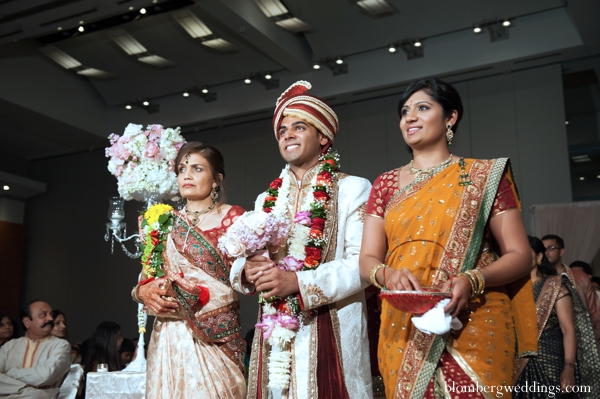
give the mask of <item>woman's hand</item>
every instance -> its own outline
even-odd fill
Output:
[[[561,374],[560,377],[561,388],[562,392],[566,392],[566,387],[573,387],[575,384],[575,375],[574,377],[575,370],[569,366],[565,365]]]
[[[151,310],[156,314],[165,313],[175,313],[179,306],[178,302],[169,301],[162,298],[162,296],[168,296],[167,290],[163,288],[164,279],[155,279],[149,283],[139,286],[137,290],[138,298]]]
[[[406,291],[420,290],[421,286],[418,280],[411,271],[405,268],[402,268],[398,270],[394,270],[392,268],[388,268],[384,271],[386,272],[385,281],[385,288],[392,290],[408,290]],[[393,270],[389,275],[387,273],[391,270]]]
[[[247,257],[244,267],[244,275],[246,280],[251,284],[255,284],[258,279],[262,276],[264,272],[275,266],[272,260],[267,257],[257,254]]]
[[[451,313],[451,317],[456,317],[460,311],[467,307],[472,293],[472,287],[467,277],[463,275],[459,275],[444,285],[443,291],[450,290],[452,297],[449,303],[444,309],[444,313]]]

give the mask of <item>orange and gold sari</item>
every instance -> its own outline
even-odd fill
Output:
[[[464,166],[472,184],[459,185],[459,176],[463,171],[458,163],[449,164],[401,189],[394,189],[396,170],[383,175],[375,182],[367,213],[384,218],[388,250],[385,264],[396,269],[409,268],[419,280],[422,286],[441,288],[450,278],[472,268],[485,268],[495,261],[494,244],[487,227],[490,216],[519,205],[508,159],[484,160],[466,159]],[[531,282],[527,279],[507,286],[488,288],[483,295],[470,301],[468,309],[458,314],[464,328],[441,336],[424,334],[415,328],[411,322],[412,314],[401,312],[383,300],[378,351],[378,361],[388,398],[457,397],[496,397],[494,392],[461,393],[450,385],[467,384],[492,387],[512,385],[515,356],[537,351],[535,313]],[[511,305],[519,301],[519,309]],[[385,195],[373,195],[378,190]],[[505,399],[511,396],[503,391]]]

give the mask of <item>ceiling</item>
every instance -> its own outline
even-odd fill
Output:
[[[466,79],[557,62],[569,63],[570,72],[596,68],[600,47],[600,30],[595,17],[600,14],[600,2],[555,0],[426,1],[385,0],[393,11],[382,17],[370,14],[354,0],[281,0],[289,13],[283,16],[268,18],[253,0],[0,0],[0,93],[0,152],[27,161],[102,148],[109,133],[123,128],[127,121],[157,121],[170,125],[192,126],[237,115],[266,114],[281,91],[292,82],[301,78],[313,81],[317,93],[336,104],[350,97],[368,97],[424,75],[446,76],[449,80]],[[211,30],[210,39],[222,39],[233,45],[226,52],[206,46],[206,38],[192,38],[174,16],[182,12],[190,12]],[[400,49],[394,56],[388,53],[389,44],[418,40],[423,42],[424,57],[410,61]],[[129,56],[112,38],[124,32],[141,44],[146,52]],[[506,19],[511,21],[506,40],[491,43],[489,25]],[[58,50],[80,63],[77,68],[65,69],[43,52]],[[277,25],[276,21],[293,16],[309,26],[308,31],[292,32]],[[339,55],[350,70],[345,76],[335,76],[324,64]],[[217,95],[217,101],[207,102],[195,94],[186,100],[181,93],[206,86]],[[169,66],[153,66],[138,60],[143,56],[158,56],[169,61]],[[108,73],[108,78],[96,78],[76,73],[91,68]],[[245,77],[257,78],[267,73],[273,76],[271,82],[244,84]],[[140,104],[146,100],[159,111],[152,114]],[[481,35],[473,34],[473,26],[485,25]],[[277,85],[281,86],[266,91],[264,84]],[[134,110],[124,110],[127,103],[133,103]],[[321,63],[319,72],[313,69],[313,63]]]

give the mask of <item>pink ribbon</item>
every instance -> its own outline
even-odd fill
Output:
[[[273,331],[277,324],[284,328],[291,330],[295,330],[299,328],[299,322],[297,317],[281,313],[277,313],[279,314],[263,315],[260,323],[255,326],[263,331],[263,339],[269,339]]]

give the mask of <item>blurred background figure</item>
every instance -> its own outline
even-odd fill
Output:
[[[17,333],[16,324],[8,315],[0,314],[0,347],[2,347],[5,343],[14,338],[16,338]]]
[[[67,327],[66,318],[63,312],[59,310],[53,310],[52,315],[54,322],[54,326],[52,330],[52,335],[58,338],[67,339]]]
[[[109,371],[121,371],[124,367],[119,352],[123,339],[121,335],[121,327],[115,322],[106,321],[98,325],[90,341],[90,345],[85,358],[84,369],[86,373],[97,371],[98,364],[107,364]]]
[[[126,366],[130,363],[135,359],[136,346],[132,339],[124,338],[119,351],[120,357],[123,365]]]

